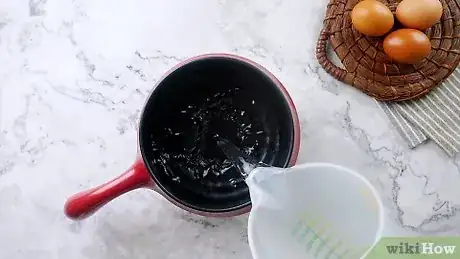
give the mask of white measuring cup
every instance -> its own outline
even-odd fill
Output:
[[[281,258],[298,259],[312,258],[319,259],[349,259],[363,258],[379,240],[382,235],[383,227],[383,208],[381,200],[376,190],[364,177],[349,169],[332,164],[310,163],[289,168],[278,168],[262,167],[254,169],[246,180],[249,187],[253,207],[249,217],[248,234],[251,251],[254,259],[277,259]]]

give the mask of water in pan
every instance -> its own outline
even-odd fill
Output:
[[[243,106],[256,105],[255,100],[249,100],[247,105],[235,105],[233,101],[239,93],[238,87],[227,91],[214,94],[207,98],[199,105],[188,105],[179,111],[182,120],[186,121],[185,126],[177,126],[177,124],[165,125],[164,132],[166,138],[177,143],[181,143],[182,149],[168,150],[168,147],[152,141],[152,147],[155,152],[155,158],[153,162],[161,167],[175,181],[189,180],[200,181],[202,185],[209,187],[233,187],[243,183],[246,176],[262,158],[257,150],[268,142],[262,125],[248,110],[240,107]],[[228,156],[217,143],[220,139],[224,139],[238,148],[244,157],[251,157],[250,162],[241,158],[238,162],[244,166],[238,166],[234,158]]]

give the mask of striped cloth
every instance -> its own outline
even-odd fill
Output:
[[[412,149],[429,139],[433,140],[437,144],[446,151],[449,156],[455,156],[460,150],[460,67],[452,75],[445,80],[442,84],[420,99],[394,103],[378,102],[397,129],[406,140]]]

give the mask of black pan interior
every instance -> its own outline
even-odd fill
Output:
[[[267,75],[248,63],[226,57],[210,57],[189,63],[177,69],[157,85],[147,103],[142,115],[139,133],[141,151],[146,164],[160,188],[170,196],[184,205],[206,212],[221,212],[233,210],[246,206],[250,203],[249,191],[240,172],[218,146],[213,136],[217,134],[231,142],[247,155],[266,164],[281,167],[288,166],[293,146],[294,130],[292,116],[289,107],[280,90]]]

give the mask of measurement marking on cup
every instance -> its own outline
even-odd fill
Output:
[[[323,248],[325,248],[326,244],[326,242],[321,242],[323,243],[320,243],[316,251],[315,256],[316,257],[318,257]]]
[[[307,250],[311,250],[313,246],[313,245],[317,240],[322,241],[319,235],[315,232],[313,232],[313,236],[307,244]],[[320,242],[320,244],[324,244],[326,242]]]
[[[303,243],[307,240],[305,248],[307,252],[313,254],[315,258],[320,259],[345,259],[347,254],[349,254],[349,249],[339,253],[339,249],[343,250],[343,241],[333,237],[335,236],[326,222],[321,222],[323,221],[316,219],[312,219],[309,215],[305,215],[300,219],[293,225],[292,234],[298,243]],[[334,238],[336,241],[334,242]]]
[[[302,227],[302,228],[306,228],[307,229],[303,232],[301,234],[299,237],[300,240],[298,241],[303,241],[303,240],[311,230],[312,229],[307,228],[309,227],[303,226]]]

